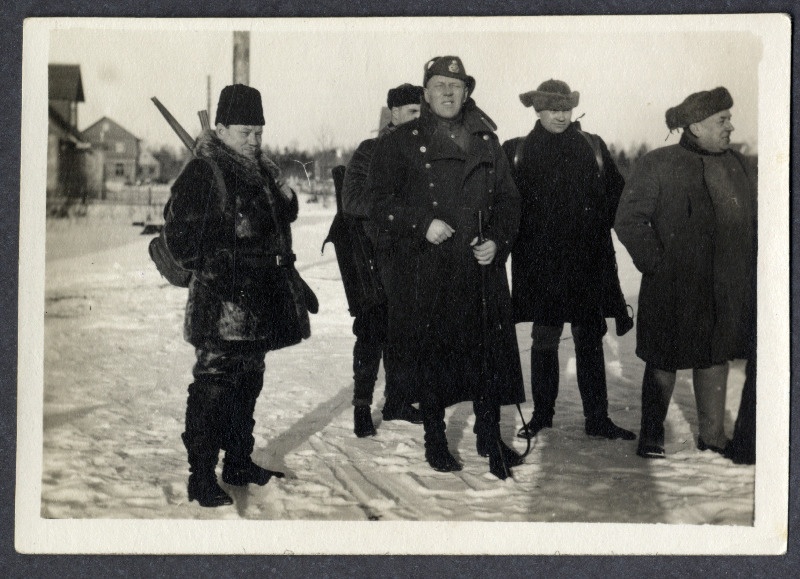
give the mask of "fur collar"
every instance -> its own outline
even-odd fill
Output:
[[[277,181],[280,175],[280,169],[276,164],[263,154],[255,161],[236,152],[222,142],[213,130],[209,129],[201,133],[195,144],[194,154],[199,158],[206,158],[215,161],[224,174],[235,174],[238,180],[261,186],[265,184],[267,174]]]

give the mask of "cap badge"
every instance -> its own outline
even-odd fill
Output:
[[[448,67],[449,72],[454,73],[459,73],[460,71],[458,64],[456,60],[452,60]]]

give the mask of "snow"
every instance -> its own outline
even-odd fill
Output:
[[[349,316],[332,245],[319,253],[335,208],[301,202],[301,216],[292,228],[298,269],[320,298],[320,312],[312,318],[312,337],[300,345],[268,354],[265,384],[256,409],[255,462],[288,475],[263,487],[225,487],[235,500],[232,506],[208,510],[186,500],[186,455],[180,437],[194,351],[181,337],[186,290],[169,286],[150,262],[146,248],[151,236],[142,236],[127,217],[48,221],[46,247],[44,382],[41,517],[45,519],[207,519],[222,520],[596,522],[751,526],[754,518],[754,467],[736,465],[716,454],[696,450],[697,426],[690,372],[680,372],[666,423],[667,460],[648,461],[635,456],[636,442],[596,439],[585,436],[571,338],[567,327],[561,346],[561,382],[553,428],[543,430],[534,440],[525,464],[513,470],[513,478],[502,482],[488,474],[488,461],[476,455],[471,403],[458,404],[447,410],[447,434],[451,450],[464,466],[462,473],[436,473],[425,462],[421,425],[381,421],[383,374],[379,376],[373,413],[378,436],[359,440],[352,434],[352,320]],[[635,330],[618,339],[611,324],[605,340],[610,416],[619,425],[638,432],[642,362],[635,355]],[[731,435],[744,379],[743,361],[732,363],[725,425]],[[623,288],[634,308],[640,279],[623,247],[616,246]],[[503,407],[501,429],[505,441],[524,452],[526,442],[514,437],[521,420],[514,407]],[[517,329],[528,397],[530,324],[520,324]],[[531,401],[522,405],[526,420],[530,416]]]

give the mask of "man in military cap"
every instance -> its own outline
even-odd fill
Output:
[[[552,79],[542,83],[537,89],[520,95],[522,105],[534,108],[538,119],[529,135],[505,142],[503,147],[512,164],[512,173],[522,198],[522,215],[519,235],[512,251],[512,294],[516,322],[532,322],[531,385],[534,407],[532,418],[517,434],[528,439],[552,424],[559,383],[559,346],[565,322],[570,324],[575,348],[577,381],[583,407],[586,434],[609,439],[634,439],[633,433],[614,424],[609,417],[604,355],[602,341],[607,329],[605,317],[621,317],[617,329],[620,334],[628,330],[619,325],[629,320],[619,285],[610,231],[624,182],[601,138],[582,131],[579,123],[572,120],[573,110],[579,103],[579,94],[562,81]]]
[[[354,433],[359,437],[371,436],[376,434],[370,411],[380,361],[383,356],[386,381],[385,392],[385,402],[382,412],[383,420],[403,420],[416,424],[422,423],[420,411],[409,403],[390,354],[386,347],[387,313],[385,293],[377,275],[367,272],[360,276],[363,285],[375,286],[360,292],[364,299],[351,312],[354,316],[353,332],[356,337],[353,353],[354,393],[353,399],[354,413]],[[365,186],[371,161],[379,138],[391,133],[399,126],[418,117],[424,88],[407,83],[388,90],[387,103],[391,116],[390,122],[380,130],[378,138],[367,139],[359,145],[348,164],[342,189],[342,204],[344,213],[351,218],[349,230],[353,239],[355,266],[360,271],[380,267],[375,259],[373,243],[377,236],[376,228],[368,219],[368,211],[371,201]]]
[[[299,204],[293,191],[280,183],[278,167],[261,154],[261,140],[264,121],[260,92],[253,88],[240,84],[224,87],[219,98],[214,129],[202,133],[196,142],[195,155],[173,184],[171,197],[165,208],[165,240],[176,262],[193,271],[186,310],[184,336],[197,349],[192,382],[188,389],[185,430],[182,437],[187,450],[189,466],[188,497],[206,508],[232,504],[232,498],[218,485],[215,470],[220,449],[225,450],[222,480],[229,485],[265,484],[273,477],[281,478],[284,474],[263,468],[252,461],[255,403],[263,385],[266,352],[300,342],[311,334],[303,291],[294,272],[290,223],[296,219]]]
[[[615,230],[642,274],[637,332],[637,355],[646,362],[642,388],[642,414],[638,454],[645,458],[664,458],[664,423],[678,370],[691,368],[699,423],[698,449],[723,453],[740,462],[755,462],[755,288],[757,176],[754,169],[741,154],[730,148],[732,97],[726,88],[722,87],[695,93],[665,113],[668,130],[682,130],[679,143],[652,151],[639,160],[623,193],[616,217]],[[736,443],[729,446],[724,426],[728,361],[734,358],[749,358],[742,409],[734,436]]]
[[[445,431],[445,407],[465,400],[474,401],[478,453],[490,457],[490,473],[506,479],[510,467],[521,463],[521,457],[501,442],[499,428],[499,405],[524,401],[523,385],[504,264],[516,234],[519,217],[519,199],[491,121],[473,102],[475,79],[467,74],[459,56],[431,58],[424,67],[424,100],[420,117],[403,125],[378,142],[366,186],[373,200],[369,215],[379,231],[377,248],[380,262],[384,268],[389,311],[388,339],[414,399],[420,401],[425,433],[425,457],[432,468],[439,471],[459,471],[462,467],[449,451]]]

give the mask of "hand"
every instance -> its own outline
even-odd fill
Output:
[[[435,218],[431,223],[426,233],[426,239],[433,244],[438,245],[450,238],[453,234],[455,230],[445,222]]]
[[[477,246],[478,240],[476,236],[470,244],[473,249],[473,253],[480,265],[487,265],[491,264],[497,252],[497,247],[495,242],[491,240],[483,241],[485,242]]]
[[[284,183],[280,185],[280,191],[284,196],[287,200],[291,201],[292,200],[294,196],[294,192],[293,191],[289,186]]]

